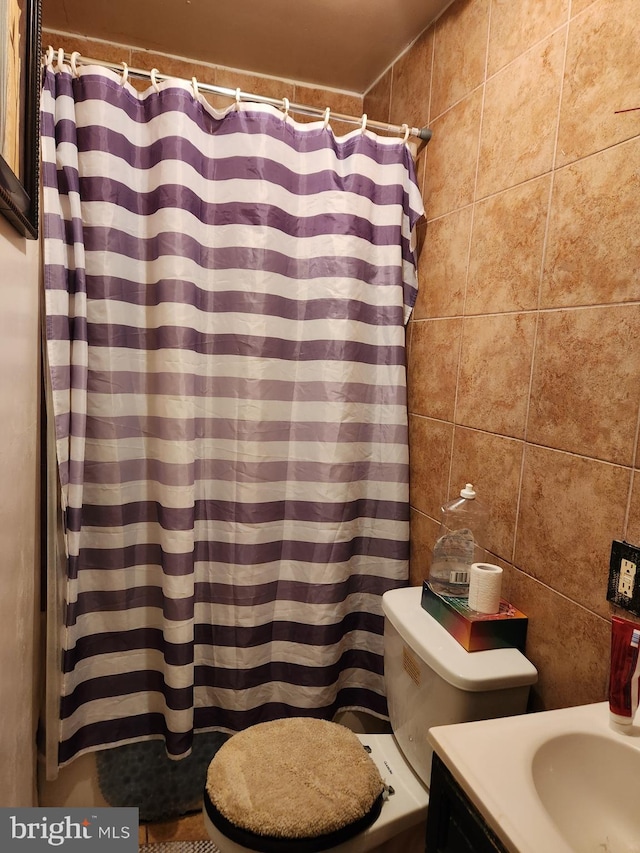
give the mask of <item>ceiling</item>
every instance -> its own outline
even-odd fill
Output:
[[[450,4],[451,0],[106,0],[42,0],[43,26],[47,29],[76,34],[270,76],[359,93],[365,92],[403,51]]]

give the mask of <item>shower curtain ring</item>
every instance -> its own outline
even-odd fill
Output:
[[[127,63],[123,61],[122,63],[123,69],[122,75],[120,83],[123,87],[126,82],[127,82],[128,76],[128,67]]]
[[[326,107],[324,114],[324,118],[323,129],[327,129],[329,125],[330,113],[331,112],[330,107]]]
[[[238,87],[236,90],[235,97],[235,101],[236,109],[239,109],[241,101],[241,89]]]
[[[402,127],[405,131],[403,139],[403,143],[406,143],[409,137],[410,133],[410,129],[408,125],[409,124],[403,124]]]
[[[150,74],[151,81],[154,88],[157,93],[159,92],[159,85],[156,76],[159,72],[157,68],[152,68]]]
[[[57,53],[57,67],[58,71],[62,71],[63,70],[64,58],[64,49],[60,48]]]
[[[194,96],[197,99],[199,99],[199,89],[197,80],[195,76],[193,76],[192,79],[192,84]]]
[[[79,51],[73,51],[70,58],[70,63],[73,73],[75,77],[79,77],[80,72],[77,66],[77,60],[80,55]]]
[[[284,118],[285,120],[288,116],[290,107],[290,102],[285,96],[282,100],[282,107],[284,114]]]
[[[361,133],[364,134],[366,130],[367,122],[367,115],[366,113],[362,115]]]
[[[52,64],[54,56],[55,56],[55,52],[52,46],[50,44],[47,49],[46,54],[45,61],[48,66]]]

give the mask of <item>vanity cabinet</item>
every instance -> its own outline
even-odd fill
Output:
[[[478,811],[462,790],[442,760],[434,753],[433,757],[426,836],[426,853],[509,853],[494,833],[487,825]]]

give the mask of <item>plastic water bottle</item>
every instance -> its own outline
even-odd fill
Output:
[[[473,485],[468,483],[460,492],[460,497],[442,506],[439,536],[434,546],[429,576],[429,584],[436,593],[458,597],[468,597],[471,564],[484,560],[484,552],[482,546],[488,514],[486,507],[477,498]]]

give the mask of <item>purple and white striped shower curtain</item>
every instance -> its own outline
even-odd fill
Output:
[[[45,68],[42,108],[46,335],[65,541],[59,720],[47,722],[56,739],[59,766],[86,751],[150,737],[164,737],[170,756],[187,755],[194,730],[237,729],[288,714],[332,717],[337,710],[356,707],[384,717],[381,593],[408,582],[408,468],[404,333],[417,290],[411,236],[422,209],[411,154],[404,143],[357,130],[339,139],[320,122],[302,125],[269,106],[244,103],[218,114],[184,82],[170,80],[139,94],[109,69]]]

